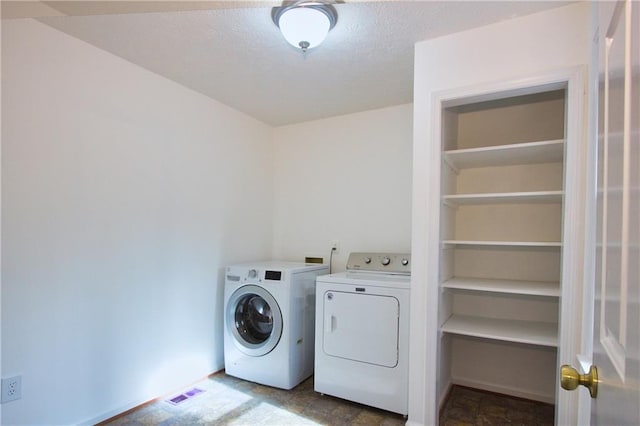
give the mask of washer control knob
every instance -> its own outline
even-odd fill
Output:
[[[409,262],[409,260],[405,258],[404,257],[401,261],[401,263],[403,266],[407,266]]]
[[[366,257],[362,260],[364,260],[365,264],[369,264],[371,263],[371,259],[370,257]]]
[[[257,276],[257,271],[254,269],[252,269],[248,271],[248,277],[252,279],[256,278]]]
[[[391,259],[390,258],[386,256],[381,259],[381,264],[385,266],[389,265],[391,263]]]

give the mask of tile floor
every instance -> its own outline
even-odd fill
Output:
[[[267,425],[271,426],[302,425],[404,425],[406,421],[403,416],[316,393],[313,389],[313,377],[300,384],[294,390],[287,391],[260,385],[235,378],[222,373],[218,373],[192,386],[206,391],[177,405],[170,404],[164,399],[153,402],[104,423],[108,425]],[[441,414],[440,424],[445,426],[514,424],[521,425],[553,425],[554,406],[511,398],[455,386]]]
[[[473,425],[477,426],[496,425],[523,425],[550,426],[554,424],[554,405],[546,404],[497,394],[459,386],[453,386],[447,401],[440,414],[440,426],[462,426]]]

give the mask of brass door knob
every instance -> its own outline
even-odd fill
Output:
[[[579,373],[576,369],[568,365],[561,365],[561,385],[564,390],[575,390],[580,385],[587,387],[592,398],[597,398],[597,393],[599,380],[598,379],[597,367],[591,365],[589,372],[583,375]]]

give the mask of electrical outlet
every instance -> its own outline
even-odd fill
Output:
[[[331,243],[331,249],[333,253],[337,254],[339,251],[339,241],[337,240],[332,240]]]
[[[19,399],[21,398],[21,375],[8,378],[3,378],[1,381],[1,402],[3,403]]]

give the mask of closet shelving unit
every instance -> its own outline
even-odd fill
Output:
[[[443,129],[441,186],[440,267],[442,357],[449,357],[454,383],[464,368],[456,365],[457,360],[467,357],[464,363],[473,361],[469,354],[451,354],[469,344],[469,351],[501,344],[515,345],[524,356],[522,363],[539,364],[540,357],[551,361],[545,362],[553,371],[558,341],[558,311],[560,291],[560,266],[563,189],[564,133],[564,92],[522,96],[512,99],[447,109],[443,110]],[[494,140],[490,137],[492,129],[482,122],[494,120],[502,113],[516,115],[520,123]],[[488,384],[487,389],[500,391],[513,386],[488,377],[476,378],[470,377],[468,383]],[[561,115],[551,124],[545,121],[546,128],[537,129],[541,112],[548,115],[550,109]],[[479,363],[489,365],[483,370],[495,370],[494,365],[520,363],[503,359],[482,359]],[[545,393],[539,389],[545,387],[551,394],[545,399],[553,400],[553,384],[546,383],[536,389],[524,390],[523,396]],[[502,350],[493,348],[486,351],[490,358]],[[469,111],[476,117],[471,121],[463,117]]]

